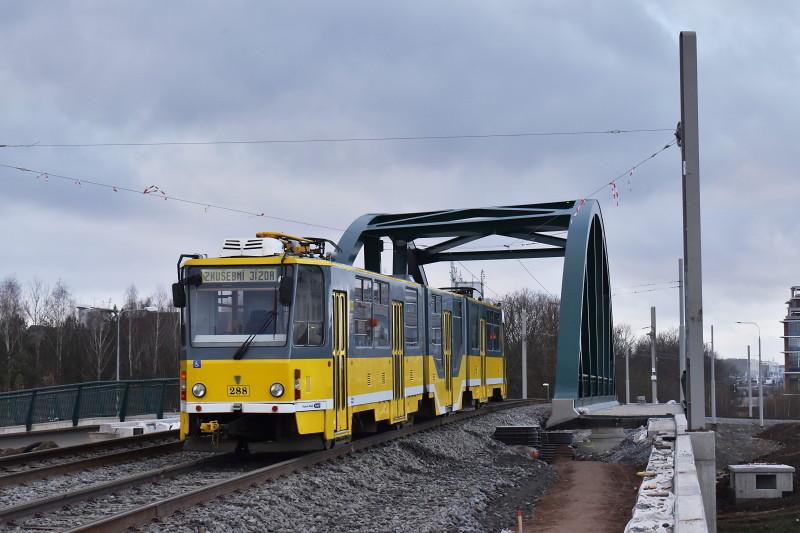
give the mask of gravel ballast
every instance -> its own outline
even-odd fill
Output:
[[[474,532],[497,531],[514,526],[518,507],[529,512],[533,504],[555,480],[553,468],[516,448],[509,447],[491,438],[496,426],[539,423],[547,412],[543,407],[525,406],[488,415],[418,434],[308,469],[177,513],[145,527],[143,531],[199,532],[256,531],[285,532],[436,532],[447,531]]]
[[[7,507],[23,504],[32,500],[49,497],[64,493],[81,489],[93,485],[116,480],[125,477],[199,458],[208,455],[198,452],[173,452],[157,455],[144,459],[140,458],[115,464],[99,466],[82,471],[56,475],[43,479],[21,483],[17,485],[5,487],[0,491],[0,507]]]

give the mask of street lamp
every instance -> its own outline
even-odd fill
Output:
[[[641,328],[642,330],[646,329],[650,331],[646,334],[650,338],[651,350],[651,376],[650,376],[652,392],[651,393],[651,399],[653,404],[658,404],[657,395],[657,383],[656,360],[656,339],[655,316],[655,307],[651,307],[651,325]],[[627,379],[627,365],[626,367],[626,381]],[[626,387],[628,386],[626,382]]]
[[[548,383],[543,383],[542,386],[545,387],[546,393],[546,400],[549,401],[550,401],[550,395],[549,390],[550,384]]]
[[[755,326],[758,331],[758,376],[759,398],[759,413],[760,427],[764,427],[763,408],[763,382],[761,374],[761,334],[759,325],[755,322],[749,321],[736,321],[737,324],[746,324]]]
[[[120,324],[123,314],[130,312],[136,311],[157,312],[159,309],[153,306],[149,306],[139,309],[132,308],[119,310],[115,307],[113,308],[108,308],[92,307],[86,308],[111,313],[116,319],[117,338],[116,349],[116,381],[120,381]]]

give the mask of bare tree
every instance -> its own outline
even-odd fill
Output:
[[[153,305],[158,310],[154,313],[154,329],[152,359],[151,364],[152,376],[157,378],[159,370],[159,357],[162,340],[162,324],[165,320],[162,316],[162,312],[168,312],[170,308],[168,304],[169,300],[166,292],[163,287],[159,287],[155,294],[150,298]]]
[[[28,323],[26,334],[28,345],[32,350],[33,362],[33,368],[41,374],[51,376],[52,374],[41,371],[41,363],[42,347],[48,332],[46,321],[48,313],[50,292],[49,288],[41,278],[34,277],[27,285],[23,302],[23,307]]]
[[[131,378],[134,374],[133,331],[134,327],[133,316],[133,311],[140,308],[140,304],[138,295],[138,291],[135,285],[131,284],[126,290],[125,299],[125,303],[122,309],[126,310],[128,339],[127,343],[128,355],[128,374]]]
[[[0,335],[2,339],[2,346],[5,357],[5,368],[6,372],[4,388],[10,390],[13,380],[12,361],[20,355],[20,349],[25,331],[25,325],[21,287],[14,276],[5,278],[0,285]]]
[[[112,358],[112,350],[110,349],[113,342],[113,322],[110,315],[106,313],[97,311],[90,311],[86,320],[86,344],[92,377],[96,380],[102,380],[104,372]]]
[[[509,379],[509,393],[513,398],[521,393],[521,376],[522,331],[521,321],[524,310],[527,317],[527,349],[529,360],[527,367],[529,389],[542,396],[547,392],[542,383],[548,383],[552,386],[555,375],[555,358],[558,332],[559,310],[559,298],[524,289],[505,296],[501,302],[504,318],[505,342],[504,349],[506,356],[507,375]]]
[[[23,306],[29,325],[44,325],[47,312],[50,289],[40,278],[35,277],[28,283]]]
[[[63,361],[68,335],[71,328],[71,322],[74,322],[74,313],[75,303],[68,289],[59,278],[50,293],[46,321],[53,329],[51,337],[53,353],[55,357],[55,377],[56,381],[61,382],[63,375]]]

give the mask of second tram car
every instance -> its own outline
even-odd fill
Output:
[[[172,286],[175,305],[182,308],[180,373],[181,393],[181,437],[189,448],[261,451],[282,451],[328,447],[356,433],[377,431],[379,427],[412,422],[414,418],[438,416],[506,397],[502,310],[459,289],[439,290],[407,280],[336,263],[324,255],[324,241],[263,232],[258,239],[226,241],[231,253],[226,257],[182,256],[178,263],[179,282]],[[282,242],[282,252],[270,254],[263,245],[272,238]]]

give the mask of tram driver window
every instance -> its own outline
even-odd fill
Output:
[[[325,309],[324,288],[324,278],[321,269],[315,266],[301,265],[298,271],[295,305],[294,334],[294,345],[299,346],[321,346],[324,339],[323,330]]]

